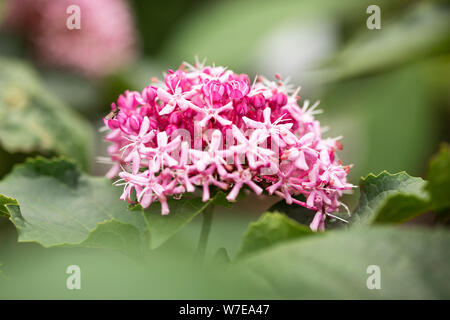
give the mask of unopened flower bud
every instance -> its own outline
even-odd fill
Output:
[[[276,93],[272,96],[271,101],[271,103],[273,107],[282,107],[286,105],[287,103],[287,97],[285,94],[281,93]]]
[[[265,98],[263,94],[256,94],[250,98],[250,102],[253,107],[257,109],[261,108],[265,106]]]
[[[169,118],[169,122],[172,124],[178,125],[181,121],[181,116],[180,112],[172,112],[174,113],[170,114]]]

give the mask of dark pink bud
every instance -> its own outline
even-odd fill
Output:
[[[218,101],[224,98],[224,96],[226,92],[226,88],[224,84],[223,84],[218,80],[212,80],[210,81],[206,81],[202,88],[202,91],[205,96],[212,99],[214,101]]]
[[[195,111],[191,109],[187,109],[183,114],[184,117],[188,119],[189,119],[193,118],[196,112]]]
[[[254,110],[250,108],[249,109],[246,115],[249,118],[254,119],[256,118],[256,114],[260,113],[260,110]]]
[[[242,116],[246,115],[247,114],[249,110],[249,106],[247,100],[248,99],[242,99],[242,100],[238,102],[235,106],[235,110],[237,115]]]
[[[160,128],[164,128],[169,125],[168,117],[160,117],[158,120],[158,127]]]
[[[330,160],[332,163],[335,159],[335,153],[331,151],[329,153]]]
[[[149,117],[150,127],[150,129],[154,129],[154,130],[158,128],[158,122],[153,117]]]
[[[282,107],[287,104],[287,97],[285,94],[281,93],[276,93],[272,96],[271,100],[272,106],[277,107]]]
[[[157,97],[156,88],[152,86],[147,86],[147,87],[143,89],[141,96],[144,102],[154,106],[156,97]]]
[[[122,109],[117,115],[116,118],[117,119],[119,123],[123,124],[126,123],[126,122],[128,118],[128,114]]]
[[[169,121],[171,124],[175,124],[176,125],[180,124],[181,120],[181,116],[180,112],[174,112],[169,115]]]
[[[264,95],[261,93],[251,97],[250,100],[251,105],[255,108],[261,108],[265,106],[265,99]]]
[[[183,86],[183,82],[187,80],[184,79],[183,72],[180,70],[175,71],[177,72],[173,72],[173,70],[169,70],[169,74],[165,76],[165,82],[166,86],[170,89],[171,93],[175,93],[176,88],[180,86],[181,87]]]
[[[211,74],[211,68],[209,67],[205,67],[202,72],[209,75]]]
[[[154,116],[156,112],[156,108],[153,106],[147,105],[143,105],[145,106],[141,106],[138,110],[139,115],[143,118],[143,117],[147,116],[149,117]]]
[[[244,97],[249,93],[250,89],[249,85],[246,81],[238,80],[230,80],[226,83],[227,87],[227,91],[230,98],[234,100],[242,99]]]
[[[105,120],[105,123],[109,128],[114,129],[118,128],[120,125],[119,121],[116,119],[112,119],[110,120]]]
[[[132,130],[137,131],[140,129],[140,123],[139,119],[135,116],[131,116],[129,119],[129,125]]]
[[[177,126],[173,124],[169,124],[166,128],[166,130],[165,130],[168,136],[171,136],[177,129],[178,131],[178,127]]]
[[[117,103],[120,109],[136,109],[136,108],[139,104],[138,100],[136,99],[141,95],[137,92],[133,91],[127,91],[129,90],[125,91],[124,95],[120,95],[117,101]]]

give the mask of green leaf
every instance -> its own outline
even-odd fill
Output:
[[[9,216],[9,211],[7,206],[14,206],[14,205],[18,206],[17,200],[12,198],[7,197],[1,194],[0,195],[0,216],[10,217]]]
[[[292,219],[303,225],[308,226],[312,221],[314,217],[315,213],[314,211],[298,205],[294,204],[287,204],[285,200],[283,199],[273,205],[266,211],[271,212],[278,212],[283,213]],[[296,197],[299,201],[305,201],[304,196]]]
[[[235,286],[236,292],[240,292],[240,286],[245,287],[245,292],[254,299],[381,299],[450,299],[450,256],[448,250],[450,246],[450,234],[447,230],[403,229],[387,227],[356,228],[345,232],[338,231],[327,233],[322,236],[303,238],[269,248],[238,262],[230,272],[235,276],[235,282],[229,284]],[[366,285],[368,277],[367,268],[372,265],[377,265],[380,269],[381,290],[369,290]]]
[[[213,263],[217,265],[221,265],[228,264],[232,261],[231,260],[227,251],[225,248],[221,247],[216,252],[213,257]]]
[[[92,131],[88,123],[84,121],[81,117],[53,96],[41,85],[37,75],[30,66],[17,60],[0,58],[0,146],[10,153],[20,152],[25,153],[39,152],[43,154],[49,154],[53,153],[66,155],[74,159],[84,168],[88,167],[91,149]]]
[[[0,182],[0,194],[12,196],[18,201],[4,196],[0,197],[2,205],[0,211],[9,215],[11,220],[18,230],[19,241],[39,243],[45,247],[75,245],[79,246],[112,248],[124,251],[137,256],[141,248],[136,245],[136,236],[144,238],[146,230],[144,220],[142,216],[128,211],[125,203],[119,200],[120,190],[112,186],[110,181],[104,178],[92,177],[81,173],[73,162],[61,159],[51,160],[36,158],[14,168],[12,173]]]
[[[426,183],[423,179],[409,176],[406,172],[401,172],[394,175],[384,171],[378,175],[369,174],[366,178],[362,178],[360,182],[360,201],[358,206],[353,214],[352,219],[357,225],[375,223],[399,223],[410,219],[430,209],[429,197],[424,188]]]
[[[223,191],[219,189],[214,191],[212,196],[213,200],[212,204],[214,205],[221,206],[228,208],[230,208],[233,206],[233,202],[228,201],[226,198],[227,194]],[[245,198],[245,194],[244,193],[240,193],[236,199],[236,202],[238,202],[244,198]]]
[[[138,226],[122,222],[114,218],[98,223],[90,232],[86,240],[81,243],[81,247],[100,248],[108,248],[120,251],[129,255],[137,257],[142,256],[142,251],[146,249],[143,245],[142,237],[146,234],[142,235],[138,230]],[[73,246],[79,246],[78,244]]]
[[[200,198],[186,197],[180,200],[171,199],[168,201],[171,211],[169,215],[162,217],[159,202],[144,211],[139,205],[129,210],[127,203],[119,199],[121,190],[113,186],[110,180],[102,177],[92,177],[80,172],[74,163],[63,159],[48,160],[41,158],[36,158],[14,168],[13,172],[0,182],[0,214],[8,215],[18,229],[19,241],[36,241],[45,247],[63,246],[103,247],[116,249],[134,255],[140,255],[144,250],[153,249],[161,245],[188,223],[215,199],[203,204]],[[7,197],[13,195],[15,199]]]
[[[446,143],[443,143],[438,154],[434,156],[430,162],[428,176],[428,183],[426,188],[429,192],[431,196],[432,205],[434,210],[439,211],[447,209],[450,209],[450,145]]]
[[[167,215],[161,215],[161,206],[159,202],[152,205],[148,208],[144,210],[140,208],[148,224],[150,237],[150,248],[154,249],[160,246],[190,222],[207,207],[214,202],[214,198],[210,199],[207,203],[202,202],[201,198],[188,195],[179,200],[171,199],[167,200],[171,212]]]
[[[267,212],[256,222],[252,222],[246,232],[237,256],[240,257],[244,256],[286,241],[316,234],[307,227],[296,222],[285,215],[278,212]]]

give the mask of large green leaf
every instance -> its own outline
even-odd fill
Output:
[[[429,181],[426,187],[429,192],[430,192],[433,209],[437,211],[441,211],[446,209],[450,209],[450,147],[448,143],[443,143],[438,154],[434,156],[430,163],[428,175],[428,179]]]
[[[98,247],[110,247],[135,254],[140,250],[136,237],[145,237],[145,223],[142,215],[128,212],[126,204],[119,200],[120,191],[112,186],[110,181],[104,178],[91,177],[81,173],[74,163],[64,160],[47,160],[40,157],[15,167],[12,173],[0,182],[0,193],[18,199],[15,204],[11,201],[2,201],[9,215],[11,220],[18,229],[19,241],[32,242],[37,242],[45,247],[67,245],[76,245]],[[4,197],[0,199],[9,200]]]
[[[337,299],[404,298],[449,298],[449,254],[447,249],[449,245],[448,232],[441,230],[409,230],[401,228],[374,227],[370,229],[333,232],[283,243],[258,252],[236,262],[223,266],[218,261],[208,267],[190,263],[190,246],[185,246],[184,236],[153,253],[152,259],[143,265],[113,251],[58,248],[43,249],[37,246],[11,245],[6,251],[4,245],[0,246],[0,255],[5,279],[0,278],[0,298],[5,299],[172,299],[248,299],[305,298],[320,299],[333,298]],[[67,290],[64,285],[67,277],[65,270],[69,264],[79,264],[82,274],[82,290]],[[368,290],[365,282],[369,276],[366,272],[368,265],[378,265],[381,270],[381,290]],[[237,230],[228,230],[230,236],[237,234]],[[217,223],[218,230],[226,225]]]
[[[283,242],[298,238],[315,234],[311,229],[306,226],[302,225],[291,219],[285,215],[278,212],[269,212],[262,215],[262,217],[256,222],[251,223],[247,230],[238,253],[238,257],[244,256]]]
[[[112,248],[138,256],[144,250],[158,247],[172,236],[206,207],[210,203],[202,203],[200,199],[187,197],[180,200],[168,200],[172,212],[167,216],[161,216],[159,204],[155,204],[145,211],[135,210],[129,211],[126,203],[119,199],[121,189],[112,186],[111,181],[101,177],[92,177],[80,172],[73,162],[61,159],[51,160],[37,158],[15,167],[12,173],[0,182],[0,200],[0,214],[7,214],[18,229],[19,241],[30,241],[37,242],[46,247],[70,245],[76,246]]]
[[[385,171],[377,175],[369,174],[366,178],[362,178],[360,182],[360,201],[358,206],[352,216],[352,221],[358,225],[374,223],[399,223],[410,219],[430,209],[430,203],[428,194],[424,189],[426,183],[423,179],[409,176],[405,171],[393,175]]]
[[[344,232],[340,231],[332,232],[319,237],[307,237],[273,247],[239,261],[230,271],[237,279],[234,284],[239,295],[246,293],[253,298],[310,299],[370,299],[374,298],[391,299],[450,299],[450,255],[448,249],[450,245],[450,233],[446,230],[426,230],[414,229],[410,230],[387,227],[357,228]],[[367,268],[373,264],[380,268],[381,289],[369,290],[366,284],[369,276]]]
[[[74,159],[84,168],[88,167],[90,155],[92,138],[92,131],[88,123],[84,121],[81,117],[49,93],[40,83],[37,76],[30,66],[20,61],[0,57],[0,146],[10,153],[20,152],[25,153],[38,152],[47,154],[53,153],[66,155]]]

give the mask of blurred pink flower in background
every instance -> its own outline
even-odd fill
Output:
[[[30,41],[37,59],[44,64],[56,67],[69,68],[90,77],[99,77],[111,74],[134,60],[136,53],[136,33],[132,14],[127,3],[122,0],[60,0],[56,1],[48,0],[7,0],[5,4],[5,26],[22,34]],[[67,8],[72,5],[79,5],[81,16],[81,28],[69,30],[66,23],[71,14],[66,12]]]

